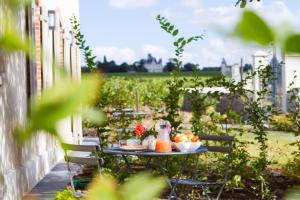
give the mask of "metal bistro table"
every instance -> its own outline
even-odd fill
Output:
[[[114,155],[121,155],[128,169],[131,173],[133,172],[129,162],[128,161],[127,157],[130,156],[144,157],[149,159],[148,160],[146,165],[146,169],[148,169],[150,165],[152,157],[153,158],[158,158],[156,163],[158,168],[163,175],[166,179],[171,191],[169,195],[169,199],[170,199],[174,196],[177,200],[178,197],[175,191],[181,176],[182,176],[184,170],[187,165],[188,158],[192,155],[199,155],[209,150],[205,147],[199,147],[196,151],[192,152],[182,152],[174,151],[167,153],[158,153],[154,151],[147,150],[143,151],[126,151],[119,149],[121,148],[115,147],[117,148],[108,148],[103,150],[104,153]],[[177,177],[171,184],[171,180],[167,175],[167,174],[164,169],[160,158],[166,157],[170,157],[171,156],[184,156],[184,158],[180,169]],[[196,171],[198,168],[198,160],[197,158],[196,167]]]

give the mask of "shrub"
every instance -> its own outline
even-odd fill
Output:
[[[54,198],[54,200],[75,200],[77,199],[70,190],[66,189],[64,191],[60,192],[58,192]]]
[[[273,129],[277,131],[293,131],[293,122],[291,117],[287,115],[273,115],[272,119],[271,119],[270,123]]]

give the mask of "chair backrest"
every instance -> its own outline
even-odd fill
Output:
[[[100,151],[100,147],[97,145],[83,145],[69,144],[63,143],[62,146],[65,152],[65,161],[68,163],[74,163],[82,165],[84,164],[93,165],[97,165],[99,169],[100,167],[101,162],[98,156],[98,154]],[[88,152],[92,154],[94,154],[94,156],[84,157],[79,157],[71,155],[68,154],[68,151],[84,152]]]
[[[234,136],[226,136],[208,135],[200,135],[200,139],[204,141],[210,141],[221,142],[225,142],[229,145],[223,146],[205,146],[208,150],[210,152],[225,153],[230,154],[232,151],[232,143],[234,140]]]
[[[71,144],[63,143],[62,146],[65,151],[75,151],[88,152],[95,153],[100,151],[100,149],[98,145],[83,145]]]

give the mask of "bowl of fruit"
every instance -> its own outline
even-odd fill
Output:
[[[196,136],[191,133],[187,132],[179,134],[178,134],[175,136],[173,144],[175,148],[179,151],[184,152],[193,152],[197,150],[202,144],[202,143],[199,137]]]

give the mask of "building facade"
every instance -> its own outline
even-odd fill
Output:
[[[59,145],[55,139],[46,134],[40,134],[34,138],[24,146],[20,147],[17,142],[14,136],[14,131],[15,127],[25,122],[27,116],[30,111],[30,99],[41,94],[43,90],[55,84],[56,79],[54,71],[54,66],[60,66],[65,68],[73,79],[80,79],[80,57],[78,48],[74,44],[69,20],[72,15],[79,17],[79,0],[32,0],[31,5],[17,13],[17,28],[24,38],[27,33],[34,43],[34,58],[30,58],[22,53],[14,53],[8,54],[0,51],[0,163],[0,199],[9,200],[15,200],[22,199],[22,196],[31,190],[57,162],[63,158],[63,153]],[[72,143],[79,143],[82,137],[81,116],[71,116],[60,123],[58,129],[65,141]]]
[[[279,55],[277,55],[275,46],[273,52],[269,53],[262,51],[258,51],[252,56],[253,60],[253,69],[256,70],[261,67],[269,65],[272,67],[272,71],[273,77],[270,84],[270,87],[272,91],[272,95],[270,99],[275,107],[276,106],[283,114],[289,111],[289,101],[290,101],[288,93],[290,89],[296,88],[300,88],[300,54],[287,54],[283,52]],[[253,91],[261,91],[261,85],[259,77],[255,76],[253,79]]]
[[[143,65],[145,69],[147,69],[148,72],[153,73],[159,73],[163,72],[163,68],[162,59],[160,59],[157,61],[155,57],[154,57],[150,54],[148,54],[148,58],[144,60],[143,61]]]

